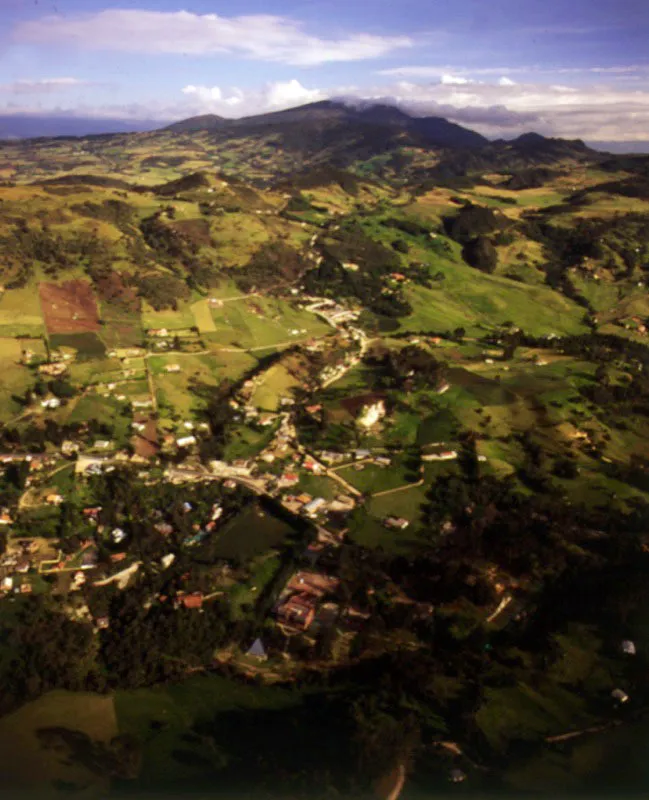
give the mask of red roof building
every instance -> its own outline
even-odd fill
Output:
[[[194,594],[184,595],[179,599],[186,609],[198,609],[202,607],[203,601],[203,594],[199,592],[195,592]]]

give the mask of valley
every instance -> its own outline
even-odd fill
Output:
[[[436,117],[416,119],[383,105],[352,110],[328,101],[246,120],[195,118],[160,131],[0,143],[0,621],[0,672],[8,689],[1,705],[0,743],[21,729],[28,765],[46,745],[67,755],[70,771],[48,761],[46,780],[51,791],[157,791],[166,786],[200,791],[220,780],[224,792],[259,791],[305,797],[314,785],[361,798],[391,764],[408,763],[405,798],[462,783],[461,791],[530,791],[537,786],[591,788],[600,772],[586,738],[556,744],[565,732],[643,725],[649,696],[646,624],[649,478],[649,158],[599,154],[580,143],[529,135],[498,143]],[[78,710],[66,721],[81,692],[93,692],[86,720]],[[49,725],[34,727],[36,704],[42,704]]]

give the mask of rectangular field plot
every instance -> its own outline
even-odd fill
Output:
[[[217,332],[208,335],[212,342],[249,349],[280,346],[299,342],[314,336],[324,336],[332,329],[313,314],[295,307],[287,301],[252,296],[247,298],[226,302],[219,308],[211,309]]]
[[[192,305],[192,310],[194,315],[195,323],[198,328],[200,333],[211,333],[217,330],[216,325],[214,321],[208,299],[204,299],[198,301]]]
[[[25,335],[40,336],[44,331],[44,326],[39,295],[35,287],[26,287],[22,289],[9,290],[0,293],[0,336],[21,336]]]
[[[53,348],[62,348],[60,347],[72,348],[77,351],[77,357],[82,360],[87,359],[103,359],[106,354],[106,348],[103,342],[95,333],[87,332],[88,333],[65,334],[50,334],[50,343]]]
[[[0,373],[3,377],[0,381],[0,421],[6,421],[18,415],[23,408],[20,400],[28,389],[34,385],[34,377],[28,368],[20,363],[23,341],[5,338],[1,338],[0,343]]]
[[[39,287],[43,316],[49,334],[59,334],[97,332],[100,328],[97,303],[91,287],[87,281],[79,280],[70,280],[59,284],[43,282]]]

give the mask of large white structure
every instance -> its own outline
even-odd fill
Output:
[[[386,413],[385,404],[383,400],[380,400],[375,403],[364,406],[357,420],[358,425],[365,428],[370,428],[375,425],[378,421],[384,417]]]

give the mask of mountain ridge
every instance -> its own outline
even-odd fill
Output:
[[[182,133],[202,130],[222,132],[248,130],[298,124],[322,126],[362,126],[366,125],[408,133],[429,145],[442,147],[451,146],[471,149],[485,146],[490,140],[476,132],[438,116],[414,117],[395,106],[379,103],[355,107],[341,101],[325,100],[283,110],[229,120],[213,115],[204,115],[192,117],[164,127],[165,131]]]

